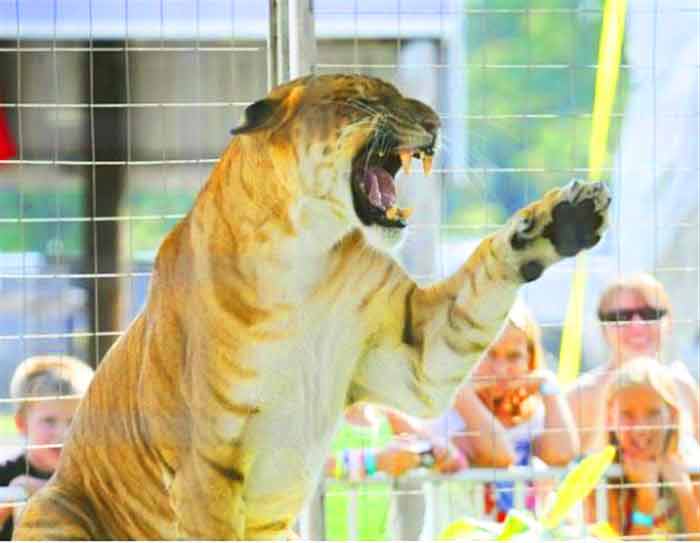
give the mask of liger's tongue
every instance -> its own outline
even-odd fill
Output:
[[[385,210],[392,207],[396,202],[396,189],[392,175],[381,167],[370,167],[366,172],[365,177],[363,181],[370,203],[374,206]]]

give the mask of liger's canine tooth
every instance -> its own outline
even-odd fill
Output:
[[[406,220],[413,214],[413,208],[407,208],[399,208],[398,212],[401,219]]]
[[[401,210],[398,208],[393,206],[386,210],[385,214],[386,218],[392,221],[393,221],[400,217],[401,215]]]
[[[399,153],[402,165],[402,168],[405,174],[410,175],[411,173],[411,165],[412,151],[403,149],[398,152]]]
[[[424,155],[423,158],[422,162],[423,166],[423,171],[425,175],[425,176],[429,176],[431,174],[432,170],[433,156],[429,155]]]

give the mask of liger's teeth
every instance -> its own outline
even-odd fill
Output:
[[[406,220],[413,214],[413,209],[411,208],[399,208],[398,212],[401,219]]]
[[[403,149],[398,152],[399,153],[402,165],[402,168],[405,174],[410,175],[411,173],[411,167],[412,151]]]
[[[400,209],[396,207],[393,206],[386,210],[385,214],[386,218],[392,221],[393,221],[397,220],[400,216]]]
[[[425,176],[429,176],[431,174],[433,165],[433,156],[425,154],[424,154],[422,158],[423,170]]]
[[[413,208],[400,208],[393,206],[386,210],[385,214],[386,218],[392,221],[395,221],[399,219],[403,220],[407,220],[411,216],[413,212]]]

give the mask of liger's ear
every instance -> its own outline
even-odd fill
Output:
[[[270,127],[278,116],[281,106],[281,101],[267,98],[255,102],[247,107],[245,111],[243,124],[239,127],[235,128],[229,132],[233,135],[246,134],[263,128]]]
[[[245,134],[264,129],[275,129],[282,125],[296,113],[301,105],[305,90],[303,86],[292,84],[292,87],[282,87],[273,92],[273,96],[255,102],[246,108],[242,125],[230,131],[232,135]]]

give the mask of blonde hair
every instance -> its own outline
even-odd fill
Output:
[[[602,293],[599,299],[597,310],[598,314],[615,302],[615,298],[618,292],[623,291],[630,291],[635,293],[642,297],[649,306],[666,310],[670,316],[671,309],[669,297],[663,284],[650,274],[646,273],[639,273],[634,275],[626,277],[620,277],[610,284]]]
[[[18,413],[24,410],[29,403],[25,399],[62,396],[76,396],[81,397],[86,391],[94,373],[91,367],[79,359],[64,355],[42,355],[28,358],[21,362],[15,370],[10,385],[10,398],[18,400],[17,409]]]
[[[516,299],[507,317],[507,324],[516,328],[525,334],[527,339],[528,349],[530,355],[529,368],[530,372],[543,368],[545,364],[541,336],[541,329],[534,317],[532,313],[522,300]]]
[[[687,423],[687,415],[680,406],[678,401],[679,393],[672,374],[668,367],[664,366],[655,359],[650,357],[642,356],[631,360],[621,367],[617,376],[613,383],[608,399],[608,408],[612,403],[615,397],[623,389],[638,386],[647,386],[653,389],[670,409],[677,426],[669,430],[670,434],[667,442],[667,446],[671,452],[678,452],[678,436],[682,429]],[[611,442],[614,442],[614,438],[611,434]]]

